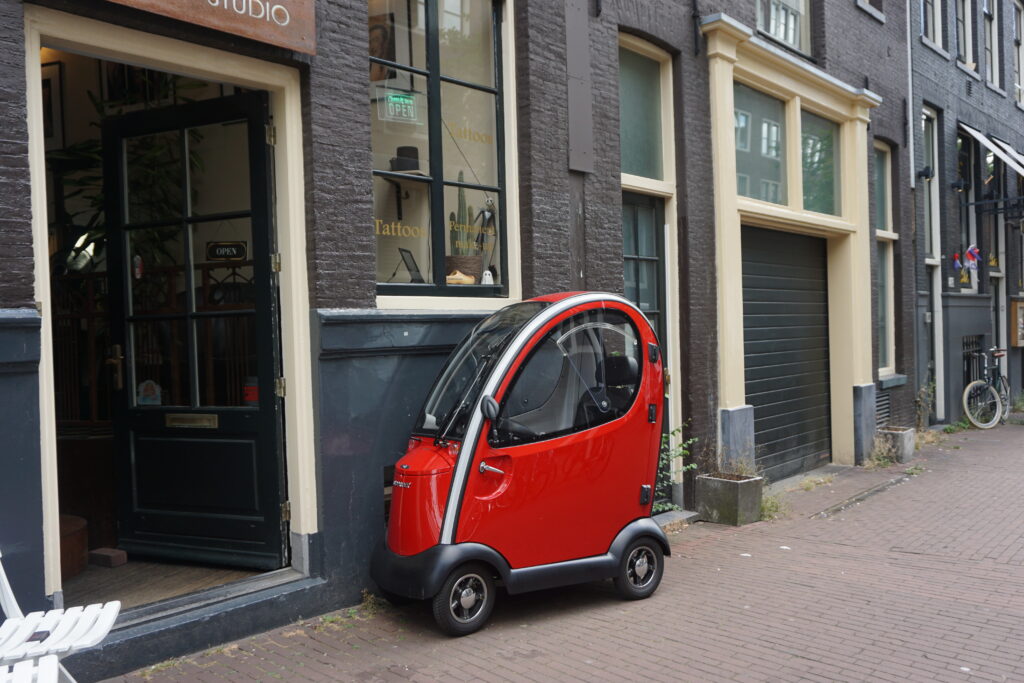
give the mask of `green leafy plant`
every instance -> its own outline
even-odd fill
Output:
[[[924,468],[920,465],[916,464],[907,468],[904,473],[910,476],[915,476],[920,474],[924,472]]]
[[[760,517],[761,521],[772,521],[785,516],[788,512],[787,506],[778,493],[774,495],[762,495],[760,510]]]
[[[947,434],[952,434],[969,429],[971,425],[967,417],[963,416],[959,421],[947,425],[943,428],[943,432]]]
[[[672,464],[678,457],[683,463],[689,455],[691,446],[697,442],[697,437],[683,438],[683,427],[678,427],[667,434],[662,435],[655,486],[654,504],[652,510],[653,514],[680,509],[680,507],[671,501],[672,495]],[[684,472],[696,469],[697,465],[693,462],[680,465],[680,471]]]
[[[892,441],[876,435],[871,452],[867,461],[864,465],[865,469],[884,469],[890,467],[898,461],[897,453]]]

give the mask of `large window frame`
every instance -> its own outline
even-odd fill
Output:
[[[922,0],[921,5],[921,34],[923,38],[939,49],[944,49],[945,45],[944,36],[944,0]]]
[[[480,298],[489,299],[519,298],[518,261],[510,252],[519,242],[510,234],[519,227],[508,219],[511,207],[509,182],[511,155],[506,155],[509,121],[505,100],[514,96],[505,85],[509,78],[508,63],[513,58],[506,54],[506,14],[511,3],[491,0],[492,45],[494,70],[492,85],[471,82],[443,74],[441,68],[440,24],[444,11],[443,0],[424,0],[426,67],[419,67],[368,55],[369,64],[425,79],[429,134],[429,166],[427,174],[372,168],[372,177],[384,179],[399,194],[407,182],[426,188],[429,199],[431,281],[420,283],[399,283],[377,282],[378,305],[387,309],[389,301],[401,307],[434,307],[429,299],[418,301],[404,297]],[[499,280],[498,284],[447,284],[445,258],[447,254],[445,235],[447,229],[445,188],[459,188],[493,194],[497,197],[496,210]],[[497,185],[446,179],[444,171],[444,136],[447,125],[442,118],[442,85],[456,86],[494,96],[494,107]]]
[[[976,60],[974,56],[973,33],[974,0],[956,0],[955,5],[956,36],[957,46],[957,57],[959,61],[971,70],[976,70]]]
[[[809,0],[757,0],[757,24],[759,31],[785,46],[800,53],[807,55],[811,54]]]
[[[872,176],[876,210],[872,215],[874,224],[878,256],[878,309],[877,323],[878,351],[877,366],[879,378],[896,374],[895,315],[895,251],[899,238],[893,219],[892,194],[892,148],[882,141],[874,140],[873,153]],[[884,201],[884,211],[877,211],[879,203]]]
[[[958,177],[955,186],[961,195],[959,216],[960,224],[960,243],[956,252],[960,255],[960,271],[955,277],[963,293],[977,293],[978,272],[967,267],[966,251],[972,245],[977,244],[977,213],[973,204],[977,199],[977,183],[976,174],[978,154],[978,146],[974,139],[961,131],[957,133]]]
[[[1019,104],[1024,104],[1024,79],[1021,78],[1024,71],[1024,2],[1020,0],[1014,0],[1013,13],[1013,76],[1014,100]]]
[[[987,83],[997,87],[1001,87],[1001,61],[999,27],[999,0],[982,0],[983,32],[983,48],[985,60],[985,75]]]

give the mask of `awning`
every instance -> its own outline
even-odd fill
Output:
[[[1018,152],[1008,143],[992,135],[991,140],[1017,161],[1018,164],[1024,167],[1024,155],[1022,155]]]
[[[979,131],[968,125],[961,122],[959,124],[960,129],[967,133],[992,152],[1011,168],[1019,176],[1024,177],[1024,163],[1018,160],[1019,156],[1014,151],[1012,155],[1001,146]]]

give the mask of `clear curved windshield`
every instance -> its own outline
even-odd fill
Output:
[[[530,301],[508,306],[498,311],[479,323],[465,340],[456,348],[430,393],[417,423],[417,432],[458,440],[464,437],[471,406],[475,404],[488,370],[514,335],[528,321],[549,304],[545,302]]]

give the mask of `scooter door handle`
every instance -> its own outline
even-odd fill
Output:
[[[479,472],[482,473],[489,472],[501,475],[505,475],[504,471],[494,467],[490,466],[483,462],[481,462],[479,468]]]

